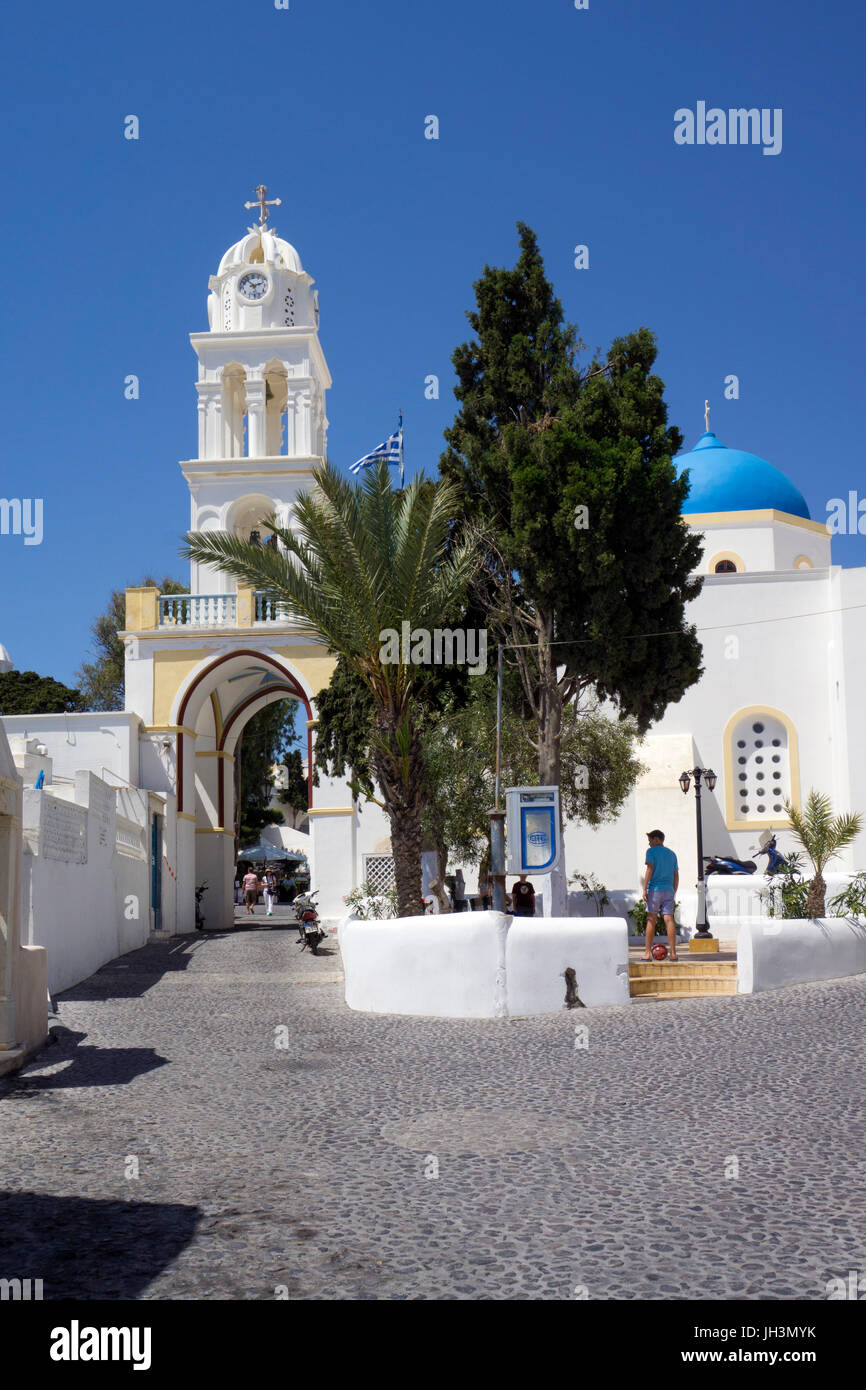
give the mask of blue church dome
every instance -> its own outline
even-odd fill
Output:
[[[724,446],[713,432],[705,431],[692,451],[677,457],[674,461],[680,476],[687,468],[690,472],[690,490],[682,509],[684,515],[705,513],[747,511],[771,509],[810,520],[809,508],[802,494],[779,469],[756,455]]]

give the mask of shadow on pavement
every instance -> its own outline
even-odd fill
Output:
[[[201,1208],[188,1205],[97,1200],[77,1197],[59,1197],[37,1192],[0,1192],[0,1228],[4,1278],[43,1279],[43,1299],[137,1299],[148,1286],[192,1241],[201,1217]]]
[[[107,963],[92,975],[56,995],[58,1001],[89,1001],[107,998],[139,998],[165,974],[186,970],[195,954],[203,945],[200,934],[195,937],[184,935],[149,942],[144,946]]]
[[[20,1072],[11,1074],[0,1083],[0,1099],[22,1098],[37,1091],[55,1091],[69,1088],[125,1085],[146,1073],[169,1063],[169,1059],[159,1056],[153,1048],[110,1048],[81,1045],[87,1033],[77,1032],[56,1023],[50,1028],[51,1042]],[[63,1070],[49,1075],[30,1075],[30,1067],[53,1066],[65,1062],[69,1063]]]

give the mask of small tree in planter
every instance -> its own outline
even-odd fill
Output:
[[[571,877],[570,882],[580,884],[583,895],[594,902],[597,916],[603,916],[605,907],[610,905],[611,900],[607,892],[606,886],[591,873],[585,874],[578,872]]]
[[[862,827],[862,817],[857,813],[846,813],[833,818],[830,797],[817,792],[813,787],[809,793],[802,811],[797,810],[787,801],[785,808],[794,834],[802,846],[813,868],[813,876],[810,881],[803,914],[812,919],[826,916],[826,884],[823,873],[829,861],[836,857],[855,840]]]

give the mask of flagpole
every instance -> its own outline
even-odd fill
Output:
[[[401,488],[404,488],[404,464],[403,441],[403,419],[402,408],[399,412],[400,455],[400,464]]]

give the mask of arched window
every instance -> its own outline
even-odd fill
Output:
[[[793,727],[779,712],[754,710],[742,714],[730,723],[727,734],[726,765],[728,772],[727,802],[729,827],[758,823],[778,826],[786,824],[785,801],[798,804],[796,748]]]
[[[228,530],[239,539],[263,545],[268,543],[272,534],[264,524],[264,518],[274,510],[273,500],[262,495],[251,495],[238,500],[231,509],[228,521]]]
[[[221,412],[223,424],[223,458],[242,458],[244,451],[244,420],[246,409],[246,375],[242,366],[237,363],[230,363],[222,371],[222,395]]]
[[[288,390],[288,375],[286,366],[275,359],[265,365],[264,376],[266,389],[265,396],[265,452],[268,457],[279,456],[287,451],[283,446],[283,420],[287,410]]]
[[[724,574],[743,573],[746,568],[741,556],[732,551],[722,551],[715,554],[709,561],[707,565],[707,573],[712,574]]]

